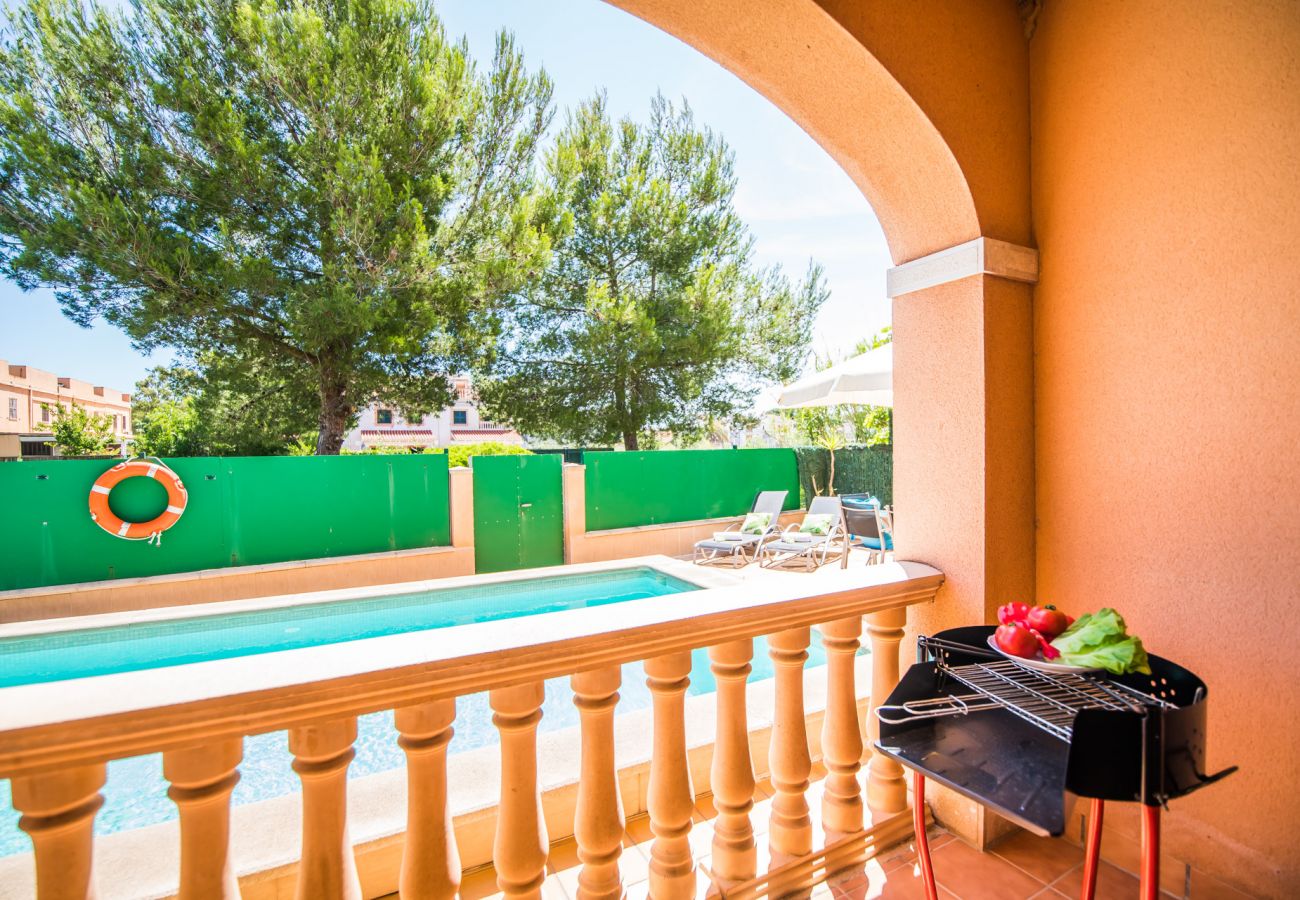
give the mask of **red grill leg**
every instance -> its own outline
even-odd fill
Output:
[[[1098,869],[1104,811],[1104,800],[1093,798],[1091,802],[1084,864],[1081,896],[1083,900],[1094,900]]]
[[[914,771],[913,776],[914,799],[913,816],[918,859],[927,900],[937,900],[937,888],[929,848],[925,822],[924,790],[925,778],[919,771]]]
[[[1141,873],[1140,900],[1158,900],[1159,890],[1160,836],[1160,806],[1142,805],[1141,850]]]

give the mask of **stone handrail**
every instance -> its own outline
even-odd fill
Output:
[[[827,842],[863,831],[864,805],[857,779],[863,752],[852,665],[865,615],[873,646],[873,695],[889,689],[898,679],[898,651],[907,605],[932,600],[944,576],[917,563],[891,563],[765,583],[759,599],[752,584],[456,628],[456,640],[431,643],[414,633],[253,657],[192,664],[171,669],[100,676],[71,693],[55,682],[0,691],[0,777],[13,778],[13,801],[34,844],[39,897],[90,896],[93,815],[101,805],[106,761],[160,751],[181,818],[181,897],[239,897],[228,854],[229,804],[246,735],[288,729],[294,769],[303,781],[303,845],[298,898],[359,898],[360,890],[347,833],[346,780],[359,715],[393,708],[408,766],[408,827],[400,880],[403,897],[451,897],[460,878],[447,801],[446,758],[458,696],[487,691],[502,744],[501,799],[495,856],[499,887],[509,896],[539,896],[548,846],[538,807],[536,737],[544,679],[569,674],[581,719],[582,755],[574,832],[583,864],[578,895],[618,897],[622,890],[617,861],[623,826],[614,773],[612,723],[622,663],[644,660],[655,713],[648,806],[655,838],[650,873],[653,897],[692,896],[696,877],[687,842],[691,803],[681,716],[693,649],[707,646],[719,693],[712,785],[718,811],[711,877],[718,885],[739,885],[757,877],[749,815],[755,788],[746,729],[745,686],[755,637],[768,636],[777,679],[772,751],[774,857],[789,861],[813,852],[806,800],[809,772],[801,677],[812,625],[821,628],[828,657],[828,699],[822,746],[828,775],[824,801]],[[907,795],[897,766],[877,755],[869,768],[867,799],[876,812],[901,812]]]

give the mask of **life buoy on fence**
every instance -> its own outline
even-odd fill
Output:
[[[133,459],[119,463],[102,474],[95,482],[89,495],[89,509],[92,520],[104,530],[117,537],[130,540],[147,540],[160,543],[161,534],[177,522],[185,510],[187,503],[187,492],[178,475],[159,460]],[[158,517],[145,522],[127,522],[112,512],[109,505],[109,496],[113,488],[124,480],[134,477],[147,477],[157,479],[167,492],[167,507]]]

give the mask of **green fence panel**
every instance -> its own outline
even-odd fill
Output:
[[[835,452],[834,490],[836,494],[871,493],[887,505],[892,505],[892,446],[848,446]],[[826,493],[828,488],[830,455],[826,449],[812,447],[796,448],[799,464],[799,476],[805,507],[810,497]]]
[[[494,572],[561,564],[563,560],[562,456],[554,454],[525,456],[488,456],[472,458],[474,500],[475,572]]]
[[[586,526],[588,531],[695,520],[740,515],[749,509],[758,490],[789,490],[785,508],[796,509],[799,505],[799,483],[795,453],[789,449],[751,449],[614,452],[590,452],[585,454]]]
[[[95,480],[115,463],[103,460],[27,461],[0,465],[0,490],[9,513],[0,522],[0,590],[177,573],[205,569],[444,545],[450,544],[447,465],[444,455],[408,456],[184,458],[165,461],[179,475],[188,492],[187,512],[162,537],[160,546],[118,539],[99,528],[88,516],[88,495]],[[165,495],[156,481],[137,478],[122,483],[109,497],[113,512],[133,522],[151,519],[165,506]]]

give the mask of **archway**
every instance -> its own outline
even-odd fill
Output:
[[[896,265],[978,237],[981,231],[971,191],[957,161],[942,136],[903,87],[850,33],[812,0],[774,0],[758,5],[742,0],[606,0],[612,4],[681,39],[725,67],[775,104],[821,144],[862,190],[880,220]]]

